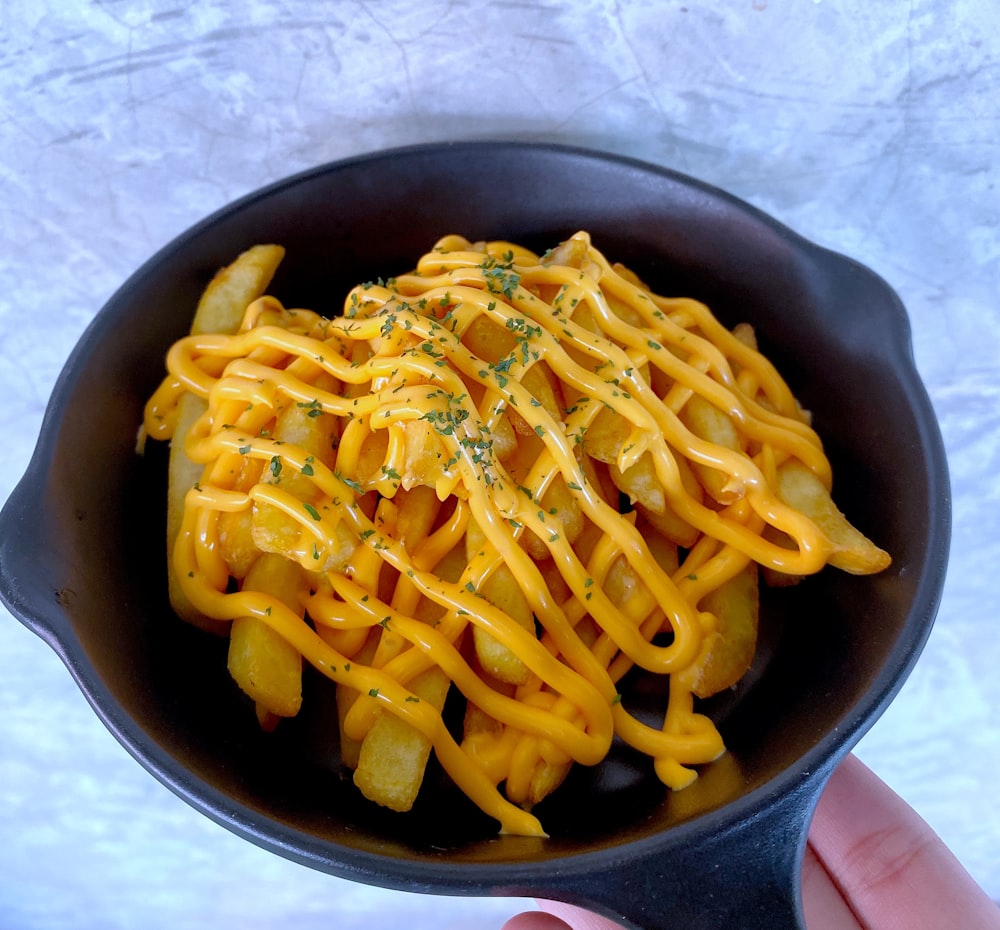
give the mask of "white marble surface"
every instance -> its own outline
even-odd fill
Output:
[[[343,3],[0,0],[0,418],[3,440],[0,498],[5,498],[25,467],[53,380],[83,327],[131,271],[183,228],[231,199],[289,173],[332,159],[412,142],[506,136],[581,144],[634,155],[696,175],[755,203],[813,239],[864,261],[893,283],[911,312],[917,361],[940,417],[952,468],[955,524],[952,564],[939,620],[919,664],[894,705],[863,741],[858,753],[928,819],[989,893],[1000,900],[1000,634],[998,630],[1000,359],[1000,14],[995,4],[974,1],[684,0],[653,5],[616,1],[480,3],[476,0],[376,0]],[[0,609],[0,927],[17,929],[62,928],[361,927],[405,922],[410,929],[497,928],[519,902],[424,898],[347,884],[265,854],[202,818],[143,772],[105,731],[47,647]]]

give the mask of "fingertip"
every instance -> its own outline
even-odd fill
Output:
[[[516,915],[503,924],[501,930],[572,930],[569,924],[552,914],[541,911],[527,912]]]

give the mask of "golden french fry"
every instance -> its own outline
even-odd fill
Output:
[[[604,591],[612,602],[624,613],[638,622],[645,618],[656,605],[655,598],[634,568],[623,555],[618,555],[609,568],[603,584]]]
[[[441,509],[442,503],[438,498],[432,486],[420,485],[398,493],[393,500],[397,507],[395,530],[394,536],[404,543],[412,552],[430,532]]]
[[[693,394],[679,413],[682,422],[695,436],[724,448],[737,451],[741,448],[739,435],[731,419],[699,394]],[[715,500],[724,505],[732,503],[736,497],[736,493],[726,487],[729,477],[723,471],[693,461],[691,465],[707,493]]]
[[[436,496],[431,488],[415,488],[408,491],[400,490],[393,499],[381,498],[376,511],[376,530],[405,542],[412,551],[430,530],[438,507],[432,507]],[[407,578],[391,567],[383,564],[377,553],[367,549],[361,554],[372,563],[378,572],[378,596],[384,603],[391,603],[393,609],[420,619],[418,610],[423,602],[438,607],[421,595],[418,588]],[[410,646],[408,640],[388,626],[381,630],[378,645],[372,663],[376,667],[382,667]],[[354,575],[360,574],[356,567]]]
[[[647,508],[641,503],[636,503],[636,509],[645,521],[678,546],[691,549],[701,534],[696,528],[676,513],[669,501],[664,498],[664,509],[658,513]],[[688,461],[683,456],[674,456],[682,487],[689,497],[699,503],[703,500],[704,492]]]
[[[539,360],[525,370],[519,380],[546,412],[558,422],[563,418],[563,397],[560,382],[546,363]],[[522,436],[535,433],[535,429],[513,408],[508,408],[508,416],[515,432]]]
[[[609,293],[606,298],[610,308],[616,315],[630,325],[640,327],[644,325],[641,315],[626,302]]]
[[[191,329],[192,334],[213,333],[236,333],[242,322],[246,308],[251,302],[264,294],[285,253],[284,247],[276,245],[256,245],[240,254],[234,262],[218,271],[206,288],[199,302]]]
[[[655,600],[641,578],[622,555],[613,562],[604,583],[604,590],[614,603],[638,621],[656,607]],[[572,762],[550,762],[539,756],[523,798],[511,798],[529,809],[538,803],[562,785],[572,766]],[[667,575],[673,574],[678,564],[678,546],[642,519],[637,524],[647,544],[652,558]],[[589,646],[594,644],[601,632],[590,616],[585,616],[575,627],[576,632]]]
[[[594,458],[587,453],[577,455],[580,465],[587,482],[591,487],[597,490],[601,498],[614,509],[618,509],[619,492],[610,476],[608,466],[604,463]]]
[[[259,551],[293,557],[302,543],[302,529],[299,523],[293,519],[280,508],[265,501],[258,501],[253,504],[251,514],[251,530],[253,542]]]
[[[264,500],[255,500],[250,515],[251,542],[261,551],[279,554],[295,559],[307,570],[326,570],[345,563],[358,541],[345,527],[337,526],[337,547],[332,551],[321,550],[303,530],[302,524],[279,507]],[[311,417],[305,404],[285,407],[276,418],[273,437],[280,442],[297,445],[310,454],[306,461],[306,473],[314,470],[310,458],[318,459],[330,452],[332,418],[323,416]],[[304,505],[320,505],[321,495],[308,474],[298,471],[275,455],[264,477],[264,483],[276,486]]]
[[[608,464],[616,463],[621,450],[632,431],[632,425],[622,416],[611,408],[603,407],[587,429],[584,438],[584,449],[593,459]]]
[[[386,530],[391,537],[400,540],[411,553],[416,552],[431,531],[441,507],[441,503],[432,487],[420,485],[408,490],[399,490],[392,500],[382,499],[377,510],[377,518],[387,519]],[[424,622],[433,622],[444,612],[444,608],[421,594],[418,587],[407,577],[381,562],[376,553],[372,553],[372,558],[380,565],[379,596],[394,609]],[[372,664],[380,668],[410,645],[405,638],[387,627],[381,631],[379,642]],[[454,572],[455,581],[466,565],[463,548],[460,564],[455,564],[446,556],[436,565],[435,572],[442,579],[442,571]]]
[[[320,496],[311,477],[316,461],[329,466],[333,460],[333,446],[336,435],[336,421],[334,417],[324,414],[314,403],[292,402],[278,411],[272,431],[272,438],[280,443],[298,447],[306,453],[306,468],[302,471],[281,462],[279,457],[273,458],[263,478],[269,483],[280,485],[283,489],[303,500],[314,501]]]
[[[184,448],[185,439],[192,425],[207,409],[206,401],[192,394],[183,394],[178,402],[178,417],[169,450],[166,524],[168,575],[168,594],[170,603],[175,613],[182,619],[206,631],[219,635],[227,635],[227,625],[206,616],[194,606],[184,592],[172,566],[173,551],[183,521],[185,509],[185,495],[202,477],[204,466],[191,461]]]
[[[281,246],[255,246],[243,253],[232,263],[218,272],[203,292],[196,309],[190,331],[194,334],[209,333],[234,333],[239,329],[247,305],[263,294],[285,253]],[[208,407],[204,400],[192,394],[183,394],[178,404],[178,417],[170,447],[168,468],[167,515],[167,551],[169,564],[183,517],[185,494],[202,476],[203,467],[190,461],[184,450],[184,442],[191,425]],[[206,617],[190,603],[168,566],[169,599],[174,610],[184,620],[211,632],[225,633],[224,625]]]
[[[313,481],[316,463],[331,464],[337,429],[335,419],[324,413],[315,403],[290,401],[277,412],[271,433],[272,439],[279,443],[297,448],[306,453],[304,466],[297,468],[275,454],[263,473],[263,483],[274,486],[301,503],[304,514],[306,505],[312,506],[317,514],[322,507],[322,493]],[[347,527],[339,523],[335,529],[336,545],[332,550],[322,548],[303,531],[302,523],[266,500],[255,500],[250,517],[251,540],[259,550],[282,555],[297,560],[306,571],[327,570],[343,565],[354,550],[357,540]],[[321,376],[316,386],[322,388],[330,387],[330,382]]]
[[[521,803],[525,808],[529,810],[543,800],[560,786],[568,775],[572,767],[572,762],[552,763],[547,761],[543,758],[539,758],[531,777],[528,789],[527,795]]]
[[[383,712],[376,720],[362,741],[353,781],[368,799],[396,811],[410,811],[419,791],[431,748],[429,739],[405,721],[388,712]],[[451,681],[439,667],[435,666],[413,678],[408,685],[410,691],[421,701],[427,702],[440,712],[443,707]]]
[[[506,412],[500,416],[491,432],[493,454],[498,461],[505,462],[515,452],[517,444],[517,435]]]
[[[503,781],[507,774],[506,766],[509,761],[504,752],[498,750],[506,729],[504,724],[471,700],[466,700],[462,729],[462,747],[466,751],[482,765],[492,779],[497,782]],[[492,679],[486,679],[494,691],[509,697],[513,696],[516,690],[515,686]]]
[[[761,580],[770,588],[778,588],[794,586],[803,580],[803,576],[780,571],[763,565],[760,569]],[[762,538],[785,548],[792,550],[796,548],[795,541],[787,534],[767,524],[761,532]]]
[[[644,591],[645,587],[624,555],[617,555],[608,568],[602,587],[605,593],[614,605],[621,607],[635,598],[640,590]]]
[[[499,721],[473,703],[468,701],[463,722],[463,748],[482,764],[490,776],[498,781],[506,779],[507,783],[506,793],[510,801],[530,810],[561,785],[572,767],[572,760],[561,762],[550,762],[538,754],[531,771],[514,780],[507,767],[510,761],[510,752],[516,750],[519,734],[507,728]]]
[[[541,504],[546,513],[554,510],[560,513],[560,519],[567,520],[567,537],[571,533],[577,535],[582,527],[582,513],[560,474],[550,485],[543,496]],[[516,446],[504,464],[512,478],[518,485],[526,486],[529,473],[544,449],[543,441],[533,432],[529,434],[518,435]],[[519,539],[520,544],[535,561],[542,562],[548,558],[549,552],[545,544],[533,531],[525,528]]]
[[[639,288],[649,293],[649,287],[639,276],[636,272],[621,262],[617,261],[612,263],[612,268],[620,277]]]
[[[504,461],[512,453],[516,446],[517,438],[507,413],[503,412],[490,427],[484,430],[485,438],[491,442],[492,455],[496,460]],[[495,403],[501,398],[495,389],[486,387],[467,375],[462,374],[462,379],[471,401],[482,414],[484,421]]]
[[[636,508],[649,523],[665,536],[679,546],[689,549],[698,541],[699,531],[681,517],[676,514],[669,504],[665,504],[662,513],[654,513],[640,504]]]
[[[665,504],[663,512],[656,513],[647,509],[640,504],[636,508],[639,512],[656,530],[676,544],[685,548],[691,548],[697,541],[701,532],[675,513],[669,504]]]
[[[456,583],[460,580],[468,564],[464,545],[460,542],[443,555],[433,568],[435,574],[440,580]],[[416,618],[428,622],[432,622],[437,619],[443,609],[435,603],[424,598],[418,605]],[[422,610],[427,612],[421,614]]]
[[[463,344],[475,355],[488,363],[495,363],[510,354],[516,343],[515,339],[512,333],[486,316],[477,316],[468,326],[462,336]]]
[[[404,468],[401,477],[402,488],[410,489],[423,485],[433,486],[443,471],[443,464],[446,460],[445,449],[433,424],[423,419],[416,419],[405,422],[402,426],[404,441]]]
[[[673,575],[678,567],[679,562],[678,543],[671,538],[669,534],[662,532],[656,525],[641,513],[640,513],[636,523],[637,528],[641,534],[654,561],[668,575]]]
[[[517,435],[515,447],[505,463],[508,472],[516,483],[523,486],[531,469],[544,449],[544,443],[535,433],[528,435]]]
[[[337,464],[338,468],[345,477],[362,483],[382,477],[382,468],[385,461],[389,438],[387,430],[382,429],[374,431],[368,431],[360,446],[356,462],[347,463],[342,455],[338,453]],[[355,421],[361,427],[367,430],[367,426],[363,426],[359,421]],[[346,429],[352,429],[353,421]]]
[[[623,471],[615,464],[609,464],[609,473],[615,485],[626,494],[634,505],[643,507],[648,513],[662,514],[666,511],[667,501],[665,490],[656,472],[652,454],[647,451],[631,466]]]
[[[744,345],[756,351],[758,350],[758,344],[755,329],[751,323],[742,322],[735,325],[732,330],[733,336]]]
[[[463,718],[463,740],[479,738],[484,735],[492,739],[498,737],[503,729],[503,724],[472,701],[467,701]]]
[[[532,610],[524,591],[511,570],[505,563],[501,563],[479,586],[477,593],[526,630],[534,631],[534,619]],[[522,684],[528,680],[530,673],[524,662],[519,656],[481,627],[473,626],[473,639],[477,658],[484,670],[497,679],[512,684]],[[466,557],[471,560],[486,544],[486,536],[474,521],[470,520],[466,537]]]
[[[549,518],[560,521],[562,528],[562,535],[572,545],[578,537],[583,528],[585,518],[575,494],[570,489],[562,473],[557,473],[541,498],[542,508]]]
[[[355,768],[354,780],[368,798],[394,810],[408,810],[415,799],[422,781],[431,746],[428,739],[405,722],[389,713],[381,713],[361,741],[351,740],[344,733],[343,721],[359,694],[342,686],[337,689],[338,711],[341,723],[342,757],[346,764]],[[399,502],[395,530],[400,539],[409,539],[419,546],[419,538],[425,538],[434,521],[420,511],[430,510],[435,516],[441,502],[428,500],[424,490],[412,489]],[[435,666],[418,675],[407,684],[418,700],[428,701],[439,711],[443,708],[451,682],[439,667]],[[394,635],[390,628],[379,628],[355,660],[379,667],[399,653],[405,642],[388,642],[403,639]],[[441,580],[456,582],[467,565],[464,546],[456,546],[442,557],[432,569]],[[437,622],[444,610],[438,603],[421,596],[413,612],[414,619],[429,623]]]
[[[481,627],[475,626],[473,630],[473,639],[477,658],[484,671],[499,680],[515,684],[523,684],[530,676],[528,668],[519,656]],[[509,568],[501,564],[478,590],[488,601],[506,612],[510,610],[518,610],[526,601]],[[527,625],[522,622],[526,617],[514,618],[527,629]],[[527,618],[532,615],[529,608]]]
[[[361,748],[362,740],[349,737],[344,731],[344,719],[360,695],[356,689],[338,683],[335,691],[340,737],[340,752],[342,764],[354,770],[357,766]],[[362,665],[371,665],[378,645],[380,628],[371,630],[363,646],[350,660]]]
[[[571,237],[558,245],[541,258],[541,263],[550,266],[563,266],[573,268],[580,268],[587,257],[588,243],[582,238]]]
[[[557,526],[561,527],[557,534],[561,536],[572,545],[583,530],[585,518],[577,500],[570,490],[561,474],[557,474],[541,497],[540,508],[546,515],[546,521],[550,522],[554,531]],[[544,541],[532,530],[525,529],[520,538],[520,544],[536,562],[543,563],[549,559],[550,553]]]
[[[485,317],[479,316],[469,325],[462,337],[464,345],[478,357],[491,364],[496,364],[511,357],[513,352],[516,361],[527,361],[517,349],[518,343],[516,334]],[[561,420],[563,416],[563,403],[561,382],[544,361],[534,361],[519,377],[519,381],[554,419]],[[507,415],[514,430],[519,435],[526,435],[535,431],[514,408],[508,408]]]
[[[258,500],[252,505],[251,525],[252,539],[259,550],[284,556],[296,561],[307,571],[332,571],[344,568],[358,544],[358,540],[342,519],[334,526],[333,541],[330,547],[320,546],[315,537],[304,529],[302,524],[279,507],[265,500]],[[318,502],[314,508],[317,514],[323,509],[322,502]],[[307,514],[302,520],[310,519]]]
[[[528,474],[545,447],[541,440],[533,433],[529,435],[517,434],[517,444],[505,463],[508,472],[515,482],[523,487],[528,479]],[[540,562],[548,557],[549,551],[544,544],[532,530],[525,529],[521,532],[520,545],[536,562]]]
[[[622,554],[612,562],[603,583],[603,589],[613,603],[638,622],[656,608],[655,599],[640,576]],[[550,762],[539,755],[527,784],[522,787],[523,795],[510,798],[528,809],[537,804],[560,786],[570,771],[573,762]],[[678,550],[676,545],[644,520],[638,520],[637,525],[646,542],[653,560],[668,575],[673,574],[678,564]],[[584,617],[576,624],[575,631],[588,646],[593,646],[602,632],[589,615]]]
[[[699,608],[713,614],[717,621],[716,630],[707,636],[698,659],[684,674],[688,677],[692,691],[699,697],[705,698],[731,687],[740,680],[749,668],[755,654],[759,617],[758,571],[756,563],[750,562],[741,572],[702,598]]]
[[[253,512],[250,507],[241,510],[220,513],[218,530],[220,554],[227,566],[232,577],[240,580],[245,577],[261,552],[253,538]]]
[[[278,717],[291,717],[298,713],[301,703],[302,658],[298,650],[260,618],[248,616],[237,618],[232,622],[228,658],[228,666],[230,673],[241,689],[261,707]],[[299,565],[278,555],[263,554],[254,563],[244,581],[244,588],[271,595],[301,616],[303,612],[301,597],[305,590],[305,578]]]
[[[813,521],[834,546],[829,561],[831,565],[853,574],[868,574],[882,571],[891,564],[891,557],[853,526],[832,500],[831,495],[813,472],[796,459],[789,459],[778,468],[778,494],[785,503],[803,513]]]
[[[253,539],[252,527],[253,517],[250,506],[243,509],[234,511],[225,511],[219,514],[218,521],[219,552],[232,577],[240,581],[244,578],[259,555],[260,551]],[[263,466],[261,461],[249,456],[242,456],[240,471],[233,485],[234,490],[248,491],[260,480]]]
[[[550,762],[540,755],[537,737],[517,734],[507,729],[499,740],[507,744],[512,763],[506,773],[505,791],[509,800],[528,810],[540,802],[560,785],[568,774],[573,764],[569,759],[555,763]]]

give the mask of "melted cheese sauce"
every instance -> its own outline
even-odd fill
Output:
[[[819,440],[775,367],[693,300],[658,297],[610,262],[580,232],[550,260],[505,241],[474,245],[456,235],[441,240],[408,275],[353,289],[336,320],[285,307],[269,296],[252,303],[238,333],[192,335],[177,342],[167,356],[168,375],[148,404],[143,428],[152,439],[171,439],[182,394],[203,397],[208,409],[183,439],[188,456],[204,467],[203,478],[187,493],[183,524],[172,557],[173,569],[191,603],[211,618],[257,617],[279,632],[320,672],[360,695],[343,722],[346,736],[360,740],[380,713],[394,714],[424,733],[454,783],[508,832],[542,835],[539,821],[517,803],[539,765],[599,764],[615,736],[650,756],[662,781],[679,789],[696,777],[691,767],[717,758],[725,748],[711,720],[696,712],[686,675],[716,619],[696,607],[704,596],[753,561],[784,573],[811,574],[826,564],[832,544],[809,519],[784,504],[773,488],[775,468],[794,456],[829,486],[831,471]],[[622,514],[582,466],[581,447],[589,427],[609,407],[626,420],[630,433],[615,463],[623,472],[649,452],[669,507],[700,535],[676,571],[658,563],[632,514]],[[258,591],[232,591],[218,532],[221,516],[267,506],[293,528],[285,552],[309,571],[312,582],[302,613]],[[439,666],[465,697],[500,725],[457,742],[433,707],[412,695],[407,683],[432,666]],[[501,688],[474,669],[461,642],[469,626],[481,627],[520,657],[530,673],[525,684]],[[652,727],[631,715],[617,683],[633,666],[671,677],[663,727]],[[277,412],[291,403],[332,421],[335,446],[322,456],[269,436]],[[708,442],[684,427],[680,411],[695,394],[729,416],[753,454]],[[519,580],[541,632],[526,630],[476,592],[501,563]],[[519,483],[497,453],[498,437],[512,410],[533,433],[538,454]],[[442,514],[425,534],[407,540],[392,501],[426,485]],[[566,537],[563,513],[542,508],[541,499],[559,478],[571,492],[590,534],[586,550]],[[486,540],[453,582],[435,570],[464,539],[471,520]],[[488,319],[513,345],[502,359],[487,361],[469,347],[469,334]],[[683,469],[708,466],[725,476],[720,502],[688,493]],[[525,385],[527,372],[541,362],[557,380],[563,409],[552,411]],[[604,588],[610,565],[623,558],[642,583],[617,603]],[[380,665],[353,660],[370,631],[397,638]],[[416,472],[410,455],[415,423],[431,443]],[[546,558],[534,559],[522,542],[528,532],[545,547]],[[437,605],[434,624],[414,617],[419,602]],[[781,531],[792,545],[773,542],[765,528]],[[295,487],[285,487],[277,475],[296,476]]]

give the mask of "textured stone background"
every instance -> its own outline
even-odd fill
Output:
[[[394,0],[361,2],[52,2],[0,0],[0,292],[1,500],[26,466],[51,385],[80,332],[119,284],[158,248],[208,212],[261,185],[328,160],[413,142],[506,137],[562,141],[632,155],[687,172],[742,196],[807,236],[871,265],[897,289],[911,313],[916,358],[942,422],[954,483],[955,542],[945,601],[927,649],[898,699],[861,745],[858,753],[925,816],[993,897],[1000,899],[1000,634],[998,628],[1000,385],[1000,190],[1000,12],[980,1],[740,0],[646,4],[609,0],[492,3]],[[347,884],[265,854],[199,816],[143,772],[104,730],[48,647],[0,611],[0,926],[16,930],[43,928],[328,928],[356,930],[405,920],[410,930],[497,927],[521,902],[432,899]]]

